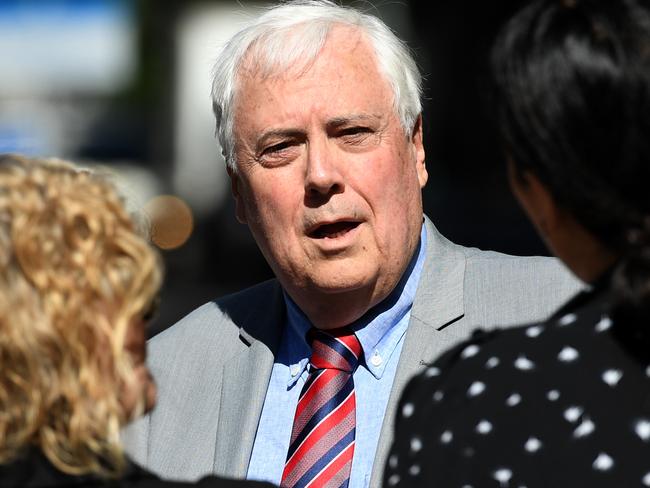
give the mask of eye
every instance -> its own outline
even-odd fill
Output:
[[[342,147],[346,147],[350,150],[364,150],[373,147],[378,139],[376,137],[377,133],[372,127],[364,126],[351,126],[347,127],[343,127],[335,133],[335,135]]]
[[[277,144],[272,145],[266,148],[262,151],[262,155],[271,155],[279,153],[288,148],[292,145],[291,141],[284,141]]]
[[[296,158],[299,153],[300,140],[291,138],[273,143],[268,146],[262,148],[257,157],[258,163],[266,167],[275,167],[287,164]]]
[[[372,132],[371,128],[360,126],[356,126],[352,127],[345,128],[340,130],[338,135],[343,137],[350,136],[354,136],[364,134],[368,134]]]

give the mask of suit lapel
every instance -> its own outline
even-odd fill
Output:
[[[223,378],[214,462],[214,473],[232,473],[233,477],[245,478],[275,356],[285,320],[285,309],[281,289],[278,285],[268,306],[251,308],[251,312],[240,329],[240,338],[244,346],[243,351],[225,365],[222,372]],[[426,216],[427,244],[425,261],[411,312],[411,316],[392,389],[386,409],[371,478],[370,486],[380,486],[384,466],[393,438],[393,427],[396,409],[403,389],[409,379],[446,347],[439,330],[463,316],[463,284],[465,268],[465,256],[461,249],[444,238],[435,228]]]
[[[240,328],[240,339],[243,344],[243,351],[223,366],[223,377],[214,462],[214,473],[231,473],[232,477],[245,477],[274,361],[285,320],[285,308],[279,284],[274,291],[274,296],[267,307],[251,306],[251,312]]]
[[[385,462],[392,442],[395,415],[402,391],[412,376],[422,370],[424,365],[432,361],[446,346],[441,329],[462,317],[464,313],[464,290],[465,256],[460,247],[453,244],[442,236],[425,215],[425,224],[427,232],[427,244],[425,260],[411,312],[410,320],[385,413],[369,486],[380,486]]]

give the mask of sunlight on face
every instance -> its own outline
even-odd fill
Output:
[[[420,124],[407,136],[394,109],[392,89],[378,69],[374,54],[367,40],[356,29],[340,26],[333,29],[316,61],[303,73],[264,78],[251,71],[241,74],[235,109],[236,155],[239,171],[232,176],[239,220],[248,224],[259,246],[282,285],[303,309],[323,301],[324,296],[336,294],[364,294],[370,307],[390,293],[404,271],[417,245],[423,218],[421,192],[427,178]]]

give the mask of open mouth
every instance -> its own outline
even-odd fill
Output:
[[[309,237],[317,239],[324,239],[329,238],[331,239],[340,237],[346,234],[360,225],[360,222],[348,221],[335,222],[335,223],[319,225],[308,233]]]

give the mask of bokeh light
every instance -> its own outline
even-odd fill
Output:
[[[151,238],[153,243],[158,247],[164,250],[169,250],[178,248],[187,242],[192,233],[194,225],[194,220],[192,211],[187,203],[178,197],[171,195],[161,195],[153,198],[146,204],[144,209],[150,220],[151,224]]]

